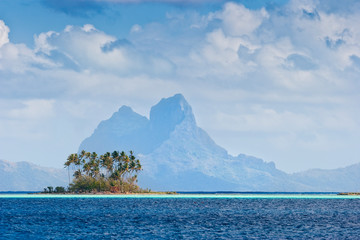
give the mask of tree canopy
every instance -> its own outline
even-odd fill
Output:
[[[99,156],[96,152],[87,152],[84,150],[79,153],[74,153],[69,155],[64,165],[69,171],[73,171],[73,181],[69,185],[69,191],[76,192],[92,192],[96,191],[127,192],[136,192],[140,190],[136,183],[137,181],[137,173],[142,170],[140,160],[136,158],[131,150],[128,155],[124,152],[115,151],[111,153],[109,152]]]

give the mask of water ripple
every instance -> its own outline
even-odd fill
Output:
[[[357,239],[360,234],[360,199],[302,199],[250,198],[246,199],[236,198],[203,198],[199,199],[187,198],[26,198],[0,198],[0,239],[122,239],[126,238],[139,239],[239,239],[249,238],[266,239],[322,239],[326,238],[337,239]]]

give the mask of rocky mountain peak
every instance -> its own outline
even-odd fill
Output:
[[[128,113],[132,113],[133,111],[131,107],[124,105],[119,108],[118,113],[123,113],[124,114]]]
[[[120,119],[136,118],[140,118],[144,117],[140,115],[133,111],[133,109],[131,107],[124,105],[122,106],[121,106],[117,112],[115,112],[109,120],[118,121]]]
[[[222,148],[215,143],[206,132],[197,126],[191,107],[182,94],[177,94],[171,97],[161,99],[158,104],[151,108],[150,119],[133,112],[131,108],[124,106],[109,119],[102,122],[92,135],[81,143],[79,150],[94,151],[100,153],[117,150],[133,150],[140,156],[144,169],[139,179],[139,183],[144,187],[159,190],[255,190],[282,190],[285,174],[278,170],[272,165],[257,159],[246,156],[235,157],[231,156]]]
[[[155,131],[166,137],[175,129],[176,125],[180,124],[182,121],[186,120],[190,121],[195,124],[195,119],[192,110],[191,106],[187,102],[182,94],[177,94],[168,98],[164,98],[157,104],[151,108],[150,114],[150,118],[151,128]]]

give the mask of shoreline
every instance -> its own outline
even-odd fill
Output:
[[[145,198],[152,199],[360,199],[360,195],[349,195],[327,194],[268,194],[251,194],[247,193],[229,194],[200,194],[202,193],[191,194],[187,193],[169,194],[161,192],[155,192],[153,193],[133,193],[123,194],[119,193],[115,194],[94,194],[90,193],[84,194],[41,194],[0,194],[0,199],[9,198],[22,198],[26,199],[41,198],[59,198],[57,199],[65,198],[69,199],[84,198],[96,198],[101,199],[112,198],[145,199]]]
[[[188,197],[213,198],[239,198],[285,198],[360,198],[360,192],[180,192],[171,191],[147,192],[125,192],[125,193],[105,191],[103,192],[78,193],[72,192],[57,193],[31,192],[0,192],[0,198],[6,196],[11,196],[46,197],[66,197],[64,198],[72,197],[106,197],[127,197],[131,198],[144,197],[166,197],[164,198],[171,197]]]
[[[70,192],[60,193],[46,193],[42,192],[34,193],[29,193],[27,194],[44,195],[172,195],[179,194],[176,192],[153,192],[137,192],[139,193],[125,192],[126,193],[114,192],[107,191],[103,192],[99,192],[81,193]]]
[[[360,192],[340,192],[342,193],[338,193],[338,195],[351,196],[356,196],[360,195]]]

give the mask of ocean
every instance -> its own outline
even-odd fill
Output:
[[[250,239],[360,239],[360,196],[339,196],[332,194],[191,194],[169,195],[113,195],[109,196],[97,195],[40,195],[18,194],[0,194],[0,239]]]

